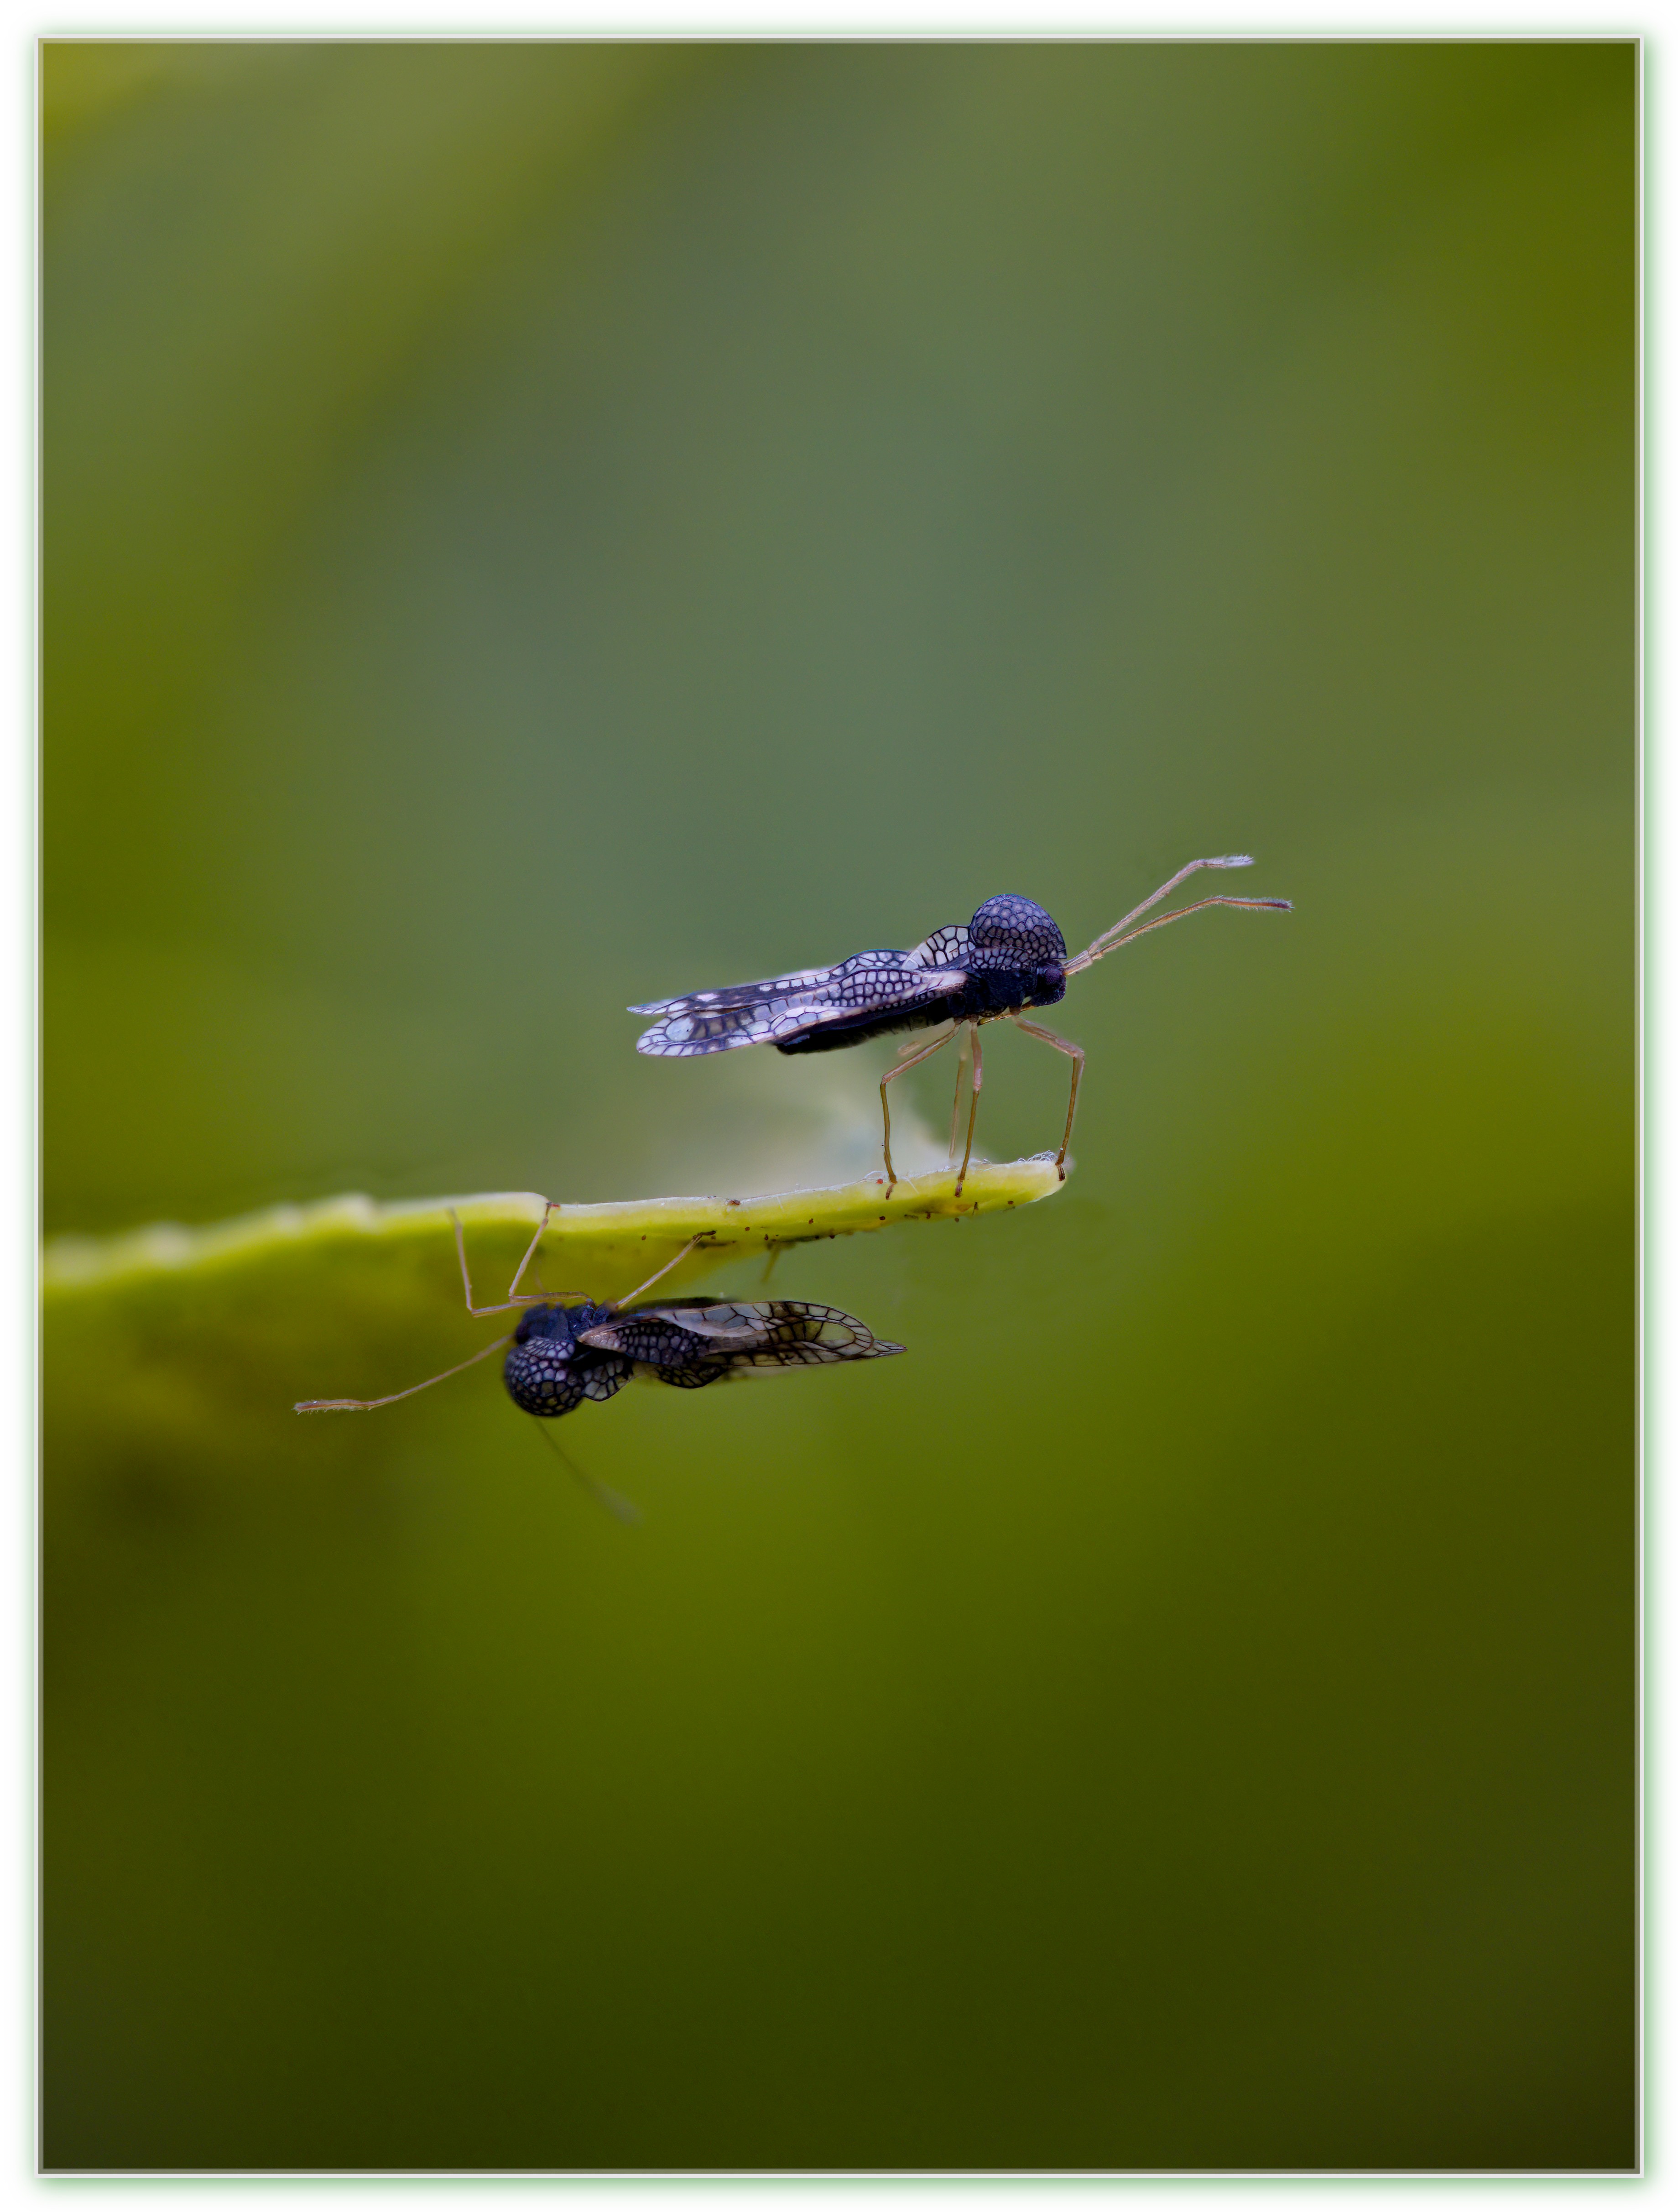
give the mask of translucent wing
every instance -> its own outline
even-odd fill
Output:
[[[860,1015],[915,1011],[960,990],[967,979],[961,970],[931,968],[921,957],[924,946],[910,956],[890,949],[863,951],[833,967],[634,1006],[629,1011],[661,1016],[637,1041],[637,1051],[653,1056],[691,1056],[757,1043],[778,1043],[831,1022],[854,1023]]]
[[[631,1370],[627,1363],[612,1358],[588,1369],[581,1376],[582,1394],[590,1400],[603,1402],[612,1397],[630,1378]]]
[[[706,1304],[697,1300],[635,1310],[587,1333],[581,1342],[664,1369],[703,1366],[719,1373],[731,1368],[814,1364],[893,1355],[903,1347],[878,1341],[860,1320],[837,1309],[797,1301]]]
[[[684,1358],[741,1348],[762,1335],[768,1307],[695,1298],[670,1300],[660,1305],[635,1308],[605,1321],[582,1336],[581,1342],[604,1349],[627,1351],[632,1343],[635,1347],[632,1356],[643,1359],[656,1357],[656,1347],[667,1343],[674,1358]]]
[[[860,1321],[838,1310],[820,1306],[786,1304],[778,1309],[780,1316],[756,1344],[725,1354],[726,1365],[735,1370],[802,1366],[898,1355],[905,1348],[900,1344],[876,1340]]]
[[[580,1340],[582,1344],[626,1360],[660,1366],[679,1366],[708,1354],[714,1349],[710,1337],[656,1310],[642,1310],[623,1315],[585,1333]]]
[[[665,1015],[702,1009],[723,1010],[761,1003],[767,998],[794,995],[819,988],[831,982],[848,963],[841,963],[828,967],[706,992],[690,994],[629,1006],[626,1011],[642,1015]],[[879,957],[897,961],[903,956],[890,953],[855,956],[860,958]]]
[[[730,1370],[726,1363],[712,1361],[678,1366],[658,1366],[650,1370],[659,1381],[675,1387],[685,1389],[700,1389],[723,1379]]]
[[[966,969],[971,948],[971,935],[968,924],[948,925],[930,933],[923,941],[903,957],[905,965],[926,969]]]

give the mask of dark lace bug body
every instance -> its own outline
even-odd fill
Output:
[[[969,924],[941,927],[909,952],[884,948],[863,951],[832,967],[637,1006],[630,1011],[661,1016],[636,1042],[639,1052],[660,1057],[690,1057],[764,1042],[791,1054],[841,1048],[896,1030],[994,1019],[1057,1002],[1065,992],[1067,955],[1062,934],[1045,908],[1018,895],[1002,894],[984,902]]]
[[[506,1389],[521,1409],[544,1419],[572,1411],[585,1401],[607,1401],[638,1372],[677,1388],[697,1389],[745,1369],[799,1366],[893,1355],[903,1347],[875,1340],[863,1323],[840,1310],[796,1300],[743,1304],[692,1297],[638,1308],[593,1304],[532,1305],[521,1315],[502,1370]]]
[[[523,1410],[539,1416],[552,1416],[574,1410],[587,1396],[605,1401],[622,1388],[634,1372],[631,1361],[577,1341],[583,1330],[611,1319],[613,1307],[583,1303],[575,1306],[535,1305],[522,1313],[503,1367],[503,1379],[509,1395]]]
[[[502,1380],[515,1405],[537,1417],[551,1418],[572,1411],[585,1400],[608,1401],[634,1376],[645,1376],[681,1389],[699,1389],[729,1375],[891,1357],[903,1352],[903,1345],[877,1340],[863,1322],[839,1309],[799,1300],[741,1301],[693,1297],[639,1304],[643,1293],[689,1256],[710,1234],[701,1231],[622,1304],[520,1292],[519,1288],[556,1207],[549,1200],[502,1301],[481,1307],[474,1298],[461,1222],[450,1207],[467,1312],[474,1316],[524,1307],[514,1330],[425,1381],[375,1399],[313,1399],[297,1403],[298,1413],[370,1410],[403,1400],[505,1349]],[[633,1510],[573,1469],[613,1510],[634,1518]]]
[[[1288,911],[1286,900],[1213,896],[1141,923],[1140,918],[1196,870],[1245,868],[1251,856],[1231,854],[1193,860],[1077,956],[1069,959],[1060,928],[1043,907],[1018,894],[1000,894],[984,902],[969,924],[941,927],[909,951],[872,949],[830,966],[635,1005],[629,1012],[659,1018],[636,1040],[639,1053],[656,1057],[685,1058],[767,1043],[789,1056],[833,1051],[898,1030],[938,1030],[944,1033],[922,1045],[904,1045],[880,1085],[884,1128],[884,1161],[889,1188],[897,1180],[891,1157],[888,1085],[959,1034],[972,1072],[967,1147],[954,1187],[958,1196],[966,1179],[982,1074],[982,1024],[1006,1018],[1072,1060],[1073,1071],[1066,1125],[1055,1160],[1063,1176],[1084,1059],[1082,1048],[1024,1018],[1026,1010],[1051,1006],[1062,1000],[1068,978],[1134,939],[1209,906]],[[951,1126],[951,1165],[962,1078],[958,1072]]]
[[[965,931],[948,933],[966,941],[946,956],[950,965],[964,969],[967,980],[960,991],[910,1008],[857,1015],[777,1043],[782,1054],[799,1054],[843,1048],[889,1032],[938,1026],[946,1022],[985,1021],[1056,1003],[1064,997],[1066,948],[1061,930],[1043,908],[1019,895],[1002,894],[983,902]]]

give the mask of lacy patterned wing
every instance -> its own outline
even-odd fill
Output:
[[[630,1310],[584,1333],[579,1340],[586,1346],[649,1364],[674,1367],[758,1348],[769,1342],[773,1310],[767,1305],[710,1301],[696,1297]]]
[[[790,997],[822,988],[838,976],[846,963],[707,992],[683,994],[661,1000],[632,1005],[626,1010],[640,1015],[667,1015],[694,1012],[696,1008],[722,1010],[757,1005],[770,998]]]
[[[693,1056],[752,1044],[781,1042],[830,1022],[854,1022],[858,1016],[914,1011],[962,989],[966,979],[963,971],[933,969],[895,951],[876,950],[860,953],[831,969],[705,992],[629,1009],[662,1016],[637,1039],[637,1051],[652,1056]]]
[[[633,1370],[629,1360],[592,1351],[578,1355],[574,1346],[549,1339],[533,1339],[510,1350],[503,1369],[505,1384],[516,1404],[527,1412],[545,1416],[573,1412],[586,1398],[600,1402],[611,1398],[629,1380]]]
[[[649,1370],[660,1382],[682,1389],[700,1389],[723,1379],[730,1371],[727,1363],[721,1361],[705,1361],[681,1366],[658,1366]]]
[[[656,1346],[667,1343],[675,1359],[703,1356],[746,1346],[763,1336],[765,1306],[694,1297],[666,1300],[660,1304],[637,1307],[614,1316],[583,1334],[580,1341],[605,1350],[631,1351],[629,1356],[645,1359],[656,1357]]]
[[[599,1352],[616,1355],[623,1360],[663,1367],[677,1367],[710,1355],[714,1347],[708,1334],[691,1329],[663,1309],[640,1309],[616,1317],[583,1334],[578,1341]]]
[[[507,1371],[507,1387],[515,1403],[526,1412],[538,1415],[569,1413],[583,1402],[586,1393],[583,1376],[572,1366],[544,1371],[517,1372],[510,1364]]]
[[[895,1355],[903,1346],[877,1340],[864,1322],[843,1310],[806,1302],[782,1300],[722,1310],[757,1316],[751,1340],[733,1344],[720,1340],[716,1349],[733,1368],[809,1365]]]
[[[903,957],[905,966],[927,969],[966,969],[971,949],[971,937],[969,925],[959,924],[945,927],[934,931]]]
[[[800,1301],[708,1302],[694,1299],[636,1310],[585,1334],[582,1342],[662,1367],[701,1364],[716,1369],[817,1364],[891,1355],[903,1347],[879,1343],[861,1321],[839,1310]]]
[[[592,1401],[604,1402],[616,1395],[629,1380],[633,1372],[632,1362],[621,1358],[609,1358],[590,1366],[582,1375],[582,1394]]]

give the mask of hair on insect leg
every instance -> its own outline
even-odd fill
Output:
[[[962,1167],[954,1186],[954,1196],[961,1196],[970,1161],[979,1097],[982,1084],[982,1060],[977,1023],[970,1023],[967,1025],[970,1034],[972,1059],[971,1091],[966,1145]]]
[[[888,1198],[897,1181],[891,1150],[891,1120],[887,1086],[902,1074],[942,1049],[955,1034],[954,1028],[951,1028],[928,1043],[911,1048],[907,1046],[899,1048],[898,1064],[886,1073],[879,1086],[884,1116],[884,1161],[888,1180]]]
[[[601,1506],[626,1525],[638,1525],[642,1516],[633,1503],[584,1472],[562,1449],[551,1431],[544,1425],[538,1425],[537,1432],[553,1451],[585,1491]]]
[[[760,1279],[760,1285],[768,1283],[774,1272],[783,1252],[787,1248],[785,1243],[773,1242],[769,1245],[766,1263]]]

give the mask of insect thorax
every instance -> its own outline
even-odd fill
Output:
[[[1054,1005],[1065,994],[1064,972],[1057,966],[1050,969],[994,969],[970,973],[964,991],[948,1003],[948,1018],[982,1021],[1015,1013],[1029,1006]]]
[[[1018,894],[1000,894],[986,901],[976,912],[970,929],[970,948],[965,963],[970,970],[1012,970],[1031,973],[1050,966],[1063,967],[1067,957],[1065,942],[1058,926],[1044,908]]]
[[[963,993],[948,1003],[947,1014],[956,1020],[982,1020],[1056,1002],[1064,995],[1066,948],[1061,931],[1045,908],[1018,894],[1000,894],[984,902],[976,912],[969,933],[970,943],[963,960],[969,978]]]
[[[571,1412],[586,1397],[609,1397],[629,1372],[629,1363],[578,1341],[581,1333],[610,1319],[616,1310],[610,1306],[582,1302],[570,1305],[533,1305],[521,1316],[502,1367],[503,1382],[511,1398],[524,1411],[544,1418]]]
[[[515,1331],[515,1343],[521,1346],[538,1340],[556,1340],[562,1343],[574,1343],[581,1332],[609,1320],[614,1310],[609,1305],[598,1305],[584,1302],[571,1306],[537,1304],[529,1308],[521,1315]]]

